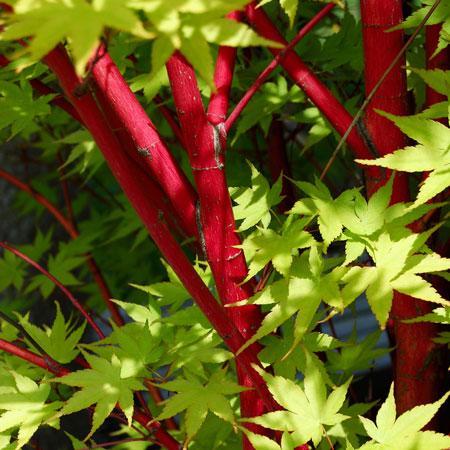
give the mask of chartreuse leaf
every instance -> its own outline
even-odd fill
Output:
[[[306,365],[306,351],[314,359],[318,357],[313,352],[322,352],[338,348],[346,344],[326,334],[317,332],[308,332],[303,338],[301,345],[295,346],[295,340],[293,330],[294,325],[292,321],[287,321],[282,327],[279,333],[266,336],[262,339],[263,349],[259,352],[258,357],[262,363],[272,365],[275,374],[288,378],[295,378],[297,371],[304,372]],[[322,377],[327,378],[326,372],[324,372]],[[323,367],[319,365],[320,360],[317,367]]]
[[[411,319],[405,320],[406,323],[414,323],[423,322],[440,323],[450,325],[450,307],[441,307],[435,309],[430,313]]]
[[[447,47],[450,40],[450,6],[448,2],[444,1],[439,3],[437,7],[428,19],[427,21],[427,25],[433,25],[442,23],[442,27],[440,33],[440,38],[437,46],[432,56],[433,57],[442,50]],[[422,22],[436,1],[432,0],[422,0],[422,2],[425,6],[419,9],[409,16],[405,21],[390,30],[396,30],[396,29],[416,27]]]
[[[239,227],[239,231],[244,231],[261,222],[264,228],[268,227],[271,221],[271,212],[272,207],[277,205],[282,199],[281,193],[282,185],[281,176],[271,188],[268,182],[264,176],[250,163],[252,187],[248,188],[229,188],[233,201],[238,205],[233,207],[234,216],[236,220],[243,220]]]
[[[3,256],[0,260],[0,292],[12,285],[17,289],[21,288],[23,284],[26,272],[23,261],[10,252],[4,252]]]
[[[155,36],[146,31],[135,13],[127,7],[127,2],[120,0],[94,0],[90,2],[83,0],[19,0],[14,3],[14,14],[7,16],[6,28],[0,37],[3,40],[14,40],[29,37],[33,37],[24,51],[29,55],[31,61],[38,61],[62,41],[67,39],[69,43],[75,63],[77,73],[82,74],[88,61],[97,45],[103,32],[106,27],[124,31],[146,39]]]
[[[368,443],[362,446],[359,450],[365,450],[373,448],[378,448],[382,450],[442,450],[447,449],[450,445],[450,437],[445,435],[429,431],[420,431],[433,417],[441,406],[447,399],[450,393],[445,394],[441,399],[433,403],[418,406],[405,412],[399,417],[397,417],[394,395],[394,388],[392,384],[390,390],[388,397],[379,410],[376,419],[376,423],[366,418],[359,416],[367,433],[372,440]],[[372,444],[380,444],[380,446],[375,446]]]
[[[314,245],[310,250],[305,252],[295,260],[291,269],[291,276],[273,283],[246,301],[239,302],[234,305],[253,304],[276,304],[264,318],[260,327],[252,337],[241,347],[240,352],[259,339],[274,331],[297,313],[294,328],[295,345],[301,340],[310,326],[322,300],[334,308],[342,309],[344,302],[338,285],[343,274],[347,269],[338,267],[327,273],[323,273],[324,268],[323,259]]]
[[[83,176],[86,181],[90,179],[104,163],[104,159],[100,151],[89,133],[85,130],[79,130],[70,134],[59,140],[60,143],[72,145],[69,155],[64,163],[62,167],[66,169],[66,176],[68,177],[75,174]]]
[[[329,363],[327,367],[329,371],[341,374],[345,378],[349,376],[356,371],[365,371],[371,368],[375,360],[388,353],[389,349],[376,347],[380,339],[381,333],[378,329],[363,339],[361,342],[357,342],[355,333],[353,334],[347,345],[343,346],[339,352],[328,351],[327,356]]]
[[[289,89],[286,79],[282,76],[278,76],[275,82],[266,82],[251,100],[245,109],[237,125],[236,133],[232,141],[232,146],[239,137],[255,125],[259,125],[263,130],[265,135],[268,132],[273,114],[277,111],[281,110],[287,103],[299,103],[305,101],[305,96],[298,86],[294,85]]]
[[[295,18],[297,12],[298,4],[298,0],[280,0],[280,4],[283,9],[287,15],[289,19],[290,27],[292,28]]]
[[[204,367],[205,364],[220,364],[232,358],[232,353],[219,346],[222,342],[220,337],[215,333],[196,325],[189,328],[178,328],[175,335],[169,343],[170,348],[163,356],[162,364],[171,364],[172,371],[182,367],[184,374],[190,373],[203,378],[207,378],[207,373]]]
[[[446,270],[450,268],[450,259],[441,257],[436,254],[426,255],[414,254],[417,246],[422,240],[422,235],[412,234],[397,240],[392,239],[388,233],[384,232],[380,234],[376,240],[370,243],[369,252],[375,263],[375,267],[362,267],[354,266],[344,275],[342,281],[347,283],[342,292],[347,305],[367,289],[366,294],[370,306],[382,328],[385,326],[392,303],[394,290],[423,300],[449,306],[450,302],[444,300],[428,281],[419,276],[419,274]]]
[[[385,222],[385,215],[389,205],[392,193],[393,177],[391,177],[389,181],[372,195],[367,202],[358,190],[352,190],[353,195],[353,199],[349,199],[349,207],[340,208],[338,213],[344,227],[352,233],[356,235],[365,236],[369,236],[380,230],[383,226]]]
[[[350,208],[350,201],[354,196],[354,190],[345,191],[338,198],[333,199],[328,189],[324,183],[317,178],[314,184],[303,182],[294,182],[298,187],[309,196],[296,202],[293,207],[289,212],[292,214],[297,214],[314,217],[318,216],[319,231],[324,241],[325,250],[331,242],[340,236],[344,227],[340,216],[340,210]]]
[[[234,415],[228,399],[225,396],[239,393],[247,389],[227,380],[225,370],[220,369],[212,375],[206,384],[202,384],[194,377],[189,377],[189,379],[178,379],[157,385],[157,386],[170,391],[178,392],[175,395],[164,401],[164,409],[156,420],[162,420],[172,417],[185,410],[185,423],[187,436],[189,440],[197,433],[204,421],[209,411],[224,420],[233,423],[234,421]]]
[[[50,112],[49,102],[55,95],[47,95],[34,99],[32,89],[28,81],[23,80],[20,84],[20,86],[15,83],[6,81],[0,81],[0,129],[11,127],[10,139],[24,131],[28,133],[35,131],[37,127],[35,123],[35,119],[48,115]]]
[[[428,85],[435,91],[443,95],[447,96],[449,92],[450,84],[450,70],[445,70],[437,69],[429,70],[414,68],[408,68],[415,73],[419,75],[425,82]]]
[[[61,402],[46,403],[51,390],[48,384],[42,383],[39,385],[32,379],[15,372],[11,372],[14,378],[14,386],[9,388],[2,388],[0,395],[0,434],[11,429],[18,429],[17,438],[14,449],[20,449],[28,442],[41,424],[50,424],[57,427],[58,423],[55,419],[56,411],[61,407]]]
[[[112,333],[106,338],[96,342],[82,346],[91,350],[105,359],[110,360],[115,355],[120,359],[121,365],[121,377],[124,378],[144,376],[148,375],[147,365],[158,362],[163,352],[159,337],[153,336],[147,324],[132,322],[119,327],[113,325],[114,329]]]
[[[243,248],[246,255],[252,255],[249,271],[246,280],[250,279],[255,275],[270,261],[278,272],[284,276],[288,275],[294,257],[298,249],[310,247],[315,241],[311,234],[303,230],[306,223],[298,220],[287,225],[282,231],[281,235],[270,229],[260,229],[246,238],[240,247]]]
[[[91,368],[89,369],[79,370],[59,378],[53,379],[50,381],[82,388],[70,397],[60,412],[60,415],[67,415],[87,408],[95,404],[95,408],[92,421],[92,427],[86,439],[90,437],[100,426],[109,415],[118,403],[125,415],[130,425],[134,409],[133,392],[145,389],[142,382],[133,377],[125,377],[122,372],[122,363],[116,355],[112,355],[111,361],[83,352],[84,356]]]
[[[290,437],[295,447],[296,446],[312,440],[316,447],[326,434],[326,426],[333,426],[345,420],[349,417],[339,413],[344,403],[351,379],[342,385],[334,388],[328,397],[325,381],[322,377],[321,373],[311,359],[307,359],[307,366],[305,372],[304,387],[288,379],[278,376],[273,376],[258,368],[257,369],[267,383],[269,390],[278,404],[286,410],[272,412],[256,417],[241,419],[244,421],[258,424],[267,428],[290,433]]]
[[[412,207],[425,203],[444,190],[450,185],[450,128],[436,121],[413,116],[406,117],[393,115],[382,112],[378,112],[393,121],[405,134],[418,142],[417,146],[403,148],[381,158],[370,160],[355,160],[362,164],[379,166],[401,171],[412,172],[426,171],[430,173],[421,186],[416,200]]]
[[[69,320],[66,322],[60,308],[59,303],[55,302],[56,308],[56,315],[52,327],[48,327],[44,330],[30,323],[28,315],[20,319],[20,323],[35,341],[39,343],[43,350],[56,361],[63,364],[69,363],[78,355],[79,351],[76,347],[84,332],[86,323],[84,321],[78,328],[73,320]]]
[[[170,8],[167,8],[167,3],[161,0],[155,0],[150,2],[146,0],[128,0],[127,4],[132,8],[143,10],[156,30],[157,36],[152,51],[152,75],[157,73],[175,50],[179,50],[199,73],[210,86],[214,88],[213,75],[213,63],[209,43],[237,47],[267,45],[279,47],[278,43],[265,39],[257,34],[248,26],[225,17],[229,13],[243,8],[247,2],[243,0],[216,0],[207,2],[190,0],[175,0],[170,2]]]

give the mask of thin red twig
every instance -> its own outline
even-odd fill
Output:
[[[223,123],[225,120],[228,109],[231,86],[232,84],[237,52],[236,47],[220,46],[219,49],[215,69],[214,80],[216,92],[212,92],[208,107],[207,114],[210,123],[217,125]],[[229,19],[238,21],[242,19],[242,12],[235,11],[227,15]]]
[[[58,377],[62,377],[71,373],[71,371],[47,357],[45,358],[2,339],[0,339],[0,349],[10,354],[18,357],[32,364],[50,372]],[[161,427],[161,424],[140,410],[135,407],[133,418],[147,430],[154,433],[156,439],[165,447],[169,450],[180,450],[180,444],[169,434]]]
[[[235,107],[225,122],[225,128],[228,133],[236,120],[240,115],[253,96],[267,79],[280,64],[285,57],[287,52],[295,47],[320,21],[324,19],[336,5],[333,2],[327,5],[308,22],[298,33],[293,40],[282,49],[265,69],[260,74]]]
[[[51,214],[52,214],[72,239],[76,239],[79,235],[79,234],[74,225],[57,207],[41,194],[36,191],[29,185],[23,182],[13,175],[0,168],[0,178],[4,179],[19,189],[27,193],[46,209]],[[111,301],[112,295],[102,274],[100,269],[91,254],[86,254],[87,263],[94,279],[100,291],[102,297],[115,322],[121,326],[124,322],[116,304]]]
[[[60,289],[73,305],[83,316],[99,337],[101,339],[105,338],[105,335],[79,302],[63,284],[38,263],[32,259],[15,248],[5,243],[0,241],[0,247],[4,248],[5,250],[9,251],[24,261],[28,264],[32,266],[40,272]]]
[[[149,195],[146,189],[149,179],[139,166],[134,163],[122,149],[114,134],[105,120],[95,101],[89,93],[77,98],[75,92],[82,82],[76,74],[73,65],[65,52],[60,48],[51,52],[46,56],[45,61],[56,74],[66,95],[78,111],[102,152],[114,175],[151,235],[156,244],[183,284],[231,351],[236,354],[246,341],[239,331],[226,314],[197,273],[189,260],[170,232],[164,220],[164,206],[160,197]],[[253,369],[252,364],[260,364],[253,352],[248,349],[239,354],[236,358],[252,380],[255,387],[269,410],[279,408],[267,388],[266,384],[260,375]]]

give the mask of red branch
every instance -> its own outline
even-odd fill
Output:
[[[233,303],[248,298],[253,294],[251,284],[241,284],[247,273],[247,268],[243,252],[234,247],[241,242],[235,231],[235,224],[224,169],[224,151],[226,136],[223,131],[223,123],[215,125],[210,123],[204,109],[193,68],[180,53],[175,53],[166,64],[173,94],[189,155],[190,162],[199,195],[198,219],[203,250],[210,265],[221,301],[225,304]],[[245,339],[252,336],[261,323],[262,318],[259,308],[254,305],[227,309],[228,315]],[[255,391],[248,391],[241,394],[241,410],[244,417],[260,415],[263,411],[263,405],[260,398]],[[240,384],[254,388],[254,381],[238,363],[237,368]],[[259,346],[252,346],[251,351],[255,356],[259,350]],[[244,448],[252,448],[244,438]]]
[[[4,179],[19,189],[27,193],[46,209],[51,214],[52,214],[72,239],[76,239],[79,235],[79,234],[74,225],[68,218],[64,216],[58,208],[45,197],[36,191],[29,185],[23,182],[11,174],[0,168],[0,178]],[[98,266],[91,254],[86,254],[87,262],[93,277],[100,291],[102,297],[115,322],[120,326],[124,323],[119,311],[117,305],[111,302],[112,295]]]
[[[10,354],[18,357],[32,364],[50,372],[58,377],[62,377],[71,373],[72,372],[48,357],[42,357],[26,349],[17,346],[0,338],[0,349]],[[156,421],[139,409],[135,408],[133,418],[147,430],[153,432],[157,440],[169,450],[180,450],[180,444],[169,434],[162,428],[160,423]]]
[[[436,376],[440,371],[436,356],[436,345],[432,341],[436,334],[436,325],[428,323],[405,324],[403,320],[430,312],[432,308],[430,304],[399,293],[395,293],[391,314],[396,347],[395,354],[395,393],[397,408],[399,414],[420,404],[434,402],[441,391],[438,386],[440,380]],[[398,54],[404,43],[402,31],[385,32],[402,21],[402,0],[361,0],[365,62],[366,93],[370,92],[391,62]],[[375,144],[381,154],[387,154],[407,145],[407,139],[392,122],[375,113],[375,108],[399,115],[408,115],[406,92],[406,77],[403,59],[392,71],[383,83],[367,109],[365,121]],[[396,176],[393,195],[393,202],[410,200],[406,175]]]
[[[113,174],[165,258],[212,325],[217,331],[231,351],[236,354],[245,342],[244,338],[236,327],[226,314],[197,273],[177,242],[170,232],[164,220],[164,203],[160,197],[149,195],[147,188],[149,179],[141,167],[135,164],[123,150],[91,95],[86,94],[78,98],[74,94],[82,82],[76,74],[73,66],[67,54],[59,47],[46,56],[45,62],[50,66],[57,76],[65,93],[75,107],[82,118],[103,154]],[[253,384],[269,410],[273,410],[279,408],[267,388],[266,384],[260,375],[253,369],[252,364],[260,364],[252,350],[248,349],[238,355],[236,359],[252,380]]]
[[[99,337],[101,339],[105,338],[105,336],[101,330],[89,314],[78,301],[64,285],[57,279],[39,264],[35,261],[29,257],[13,247],[5,243],[0,241],[0,247],[4,248],[5,250],[9,251],[27,263],[35,268],[40,272],[60,289],[69,300],[72,304],[83,316]]]
[[[322,20],[323,20],[336,5],[331,3],[326,6],[317,14],[302,28],[291,42],[277,54],[270,64],[264,69],[244,95],[226,120],[225,123],[225,128],[228,133],[234,123],[253,96],[286,56],[287,51],[292,49]]]
[[[172,155],[163,142],[154,125],[120,73],[117,67],[103,47],[99,51],[91,66],[91,75],[96,87],[109,105],[109,112],[113,114],[122,131],[128,135],[133,147],[132,157],[137,159],[160,185],[164,193],[171,201],[185,231],[188,236],[197,236],[197,229],[195,219],[195,205],[197,197],[194,190]]]
[[[293,80],[308,96],[317,107],[325,116],[340,135],[344,134],[350,126],[352,122],[352,117],[337,99],[333,95],[329,90],[305,64],[295,51],[289,49],[280,63]],[[287,45],[287,41],[283,37],[261,7],[257,8],[257,2],[253,2],[246,7],[246,14],[250,22],[261,35],[274,41]],[[347,141],[349,146],[357,158],[366,159],[370,159],[374,156],[371,151],[356,129],[353,129],[349,135]],[[269,48],[273,55],[277,55],[284,50]]]
[[[237,51],[234,47],[221,46],[219,49],[215,68],[214,81],[217,91],[212,93],[208,107],[207,114],[210,124],[217,125],[223,123],[225,119],[228,110],[230,93],[236,59]],[[229,14],[227,17],[237,21],[241,19],[242,13],[236,11]]]

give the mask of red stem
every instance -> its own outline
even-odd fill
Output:
[[[394,297],[391,315],[396,346],[394,361],[395,366],[394,375],[397,412],[400,414],[418,405],[435,401],[440,392],[438,375],[440,371],[436,359],[436,345],[432,341],[436,333],[436,325],[427,323],[405,324],[403,320],[427,313],[433,308],[429,303],[396,293]],[[391,62],[398,54],[404,43],[402,31],[386,32],[386,30],[402,21],[402,0],[361,0],[361,9],[365,58],[366,93],[370,92]],[[381,154],[387,154],[407,145],[407,139],[392,122],[374,112],[375,108],[399,115],[408,115],[406,95],[406,77],[403,59],[392,71],[381,86],[371,102],[366,112],[365,121],[375,145]],[[396,175],[392,202],[409,201],[407,177]],[[386,170],[386,178],[390,174]]]
[[[155,127],[120,73],[117,67],[104,48],[100,48],[96,58],[91,67],[91,75],[96,87],[110,106],[110,110],[114,115],[122,130],[127,133],[133,145],[133,154],[159,184],[165,194],[170,200],[177,212],[184,230],[188,236],[197,236],[197,231],[195,219],[195,211],[196,195],[194,189],[161,139]]]
[[[0,338],[0,349],[12,355],[14,355],[32,364],[50,372],[59,377],[62,377],[71,373],[71,371],[47,357],[42,357],[30,351],[17,346]],[[153,432],[158,441],[169,450],[180,450],[180,444],[160,426],[162,425],[140,410],[135,407],[133,418],[147,430]]]
[[[247,268],[243,252],[233,247],[241,243],[237,234],[224,169],[224,150],[226,138],[223,132],[223,123],[211,124],[205,112],[193,68],[180,53],[175,53],[166,64],[175,104],[179,112],[179,118],[188,150],[190,161],[199,195],[198,213],[201,239],[205,255],[210,265],[221,301],[225,304],[233,303],[250,297],[253,293],[251,284],[241,284],[247,273]],[[227,314],[245,339],[252,336],[261,323],[262,317],[259,309],[255,304],[227,309]],[[241,394],[241,410],[245,418],[262,414],[264,406],[256,391],[248,391]],[[238,363],[237,368],[240,383],[249,387],[254,387],[254,382]],[[250,350],[255,356],[261,347],[253,346]],[[244,438],[244,448],[252,448]]]
[[[79,302],[63,284],[39,264],[35,261],[29,257],[13,247],[5,243],[0,241],[0,247],[4,248],[4,249],[9,251],[38,270],[40,272],[59,288],[69,300],[73,305],[83,316],[93,329],[99,337],[101,339],[105,338],[105,336],[101,330]]]
[[[0,178],[4,179],[21,190],[29,194],[51,214],[52,214],[73,240],[80,236],[73,223],[61,213],[59,209],[45,197],[37,192],[29,185],[23,182],[11,174],[0,168]],[[116,304],[111,301],[112,295],[98,266],[91,254],[86,254],[88,265],[94,279],[99,288],[102,297],[115,322],[121,326],[124,322]]]
[[[268,66],[264,69],[244,95],[226,120],[225,123],[225,128],[228,133],[234,123],[253,96],[278,66],[285,58],[287,51],[292,49],[322,20],[323,20],[336,5],[331,3],[326,6],[317,14],[302,28],[291,42],[277,54]]]
[[[353,119],[347,111],[328,89],[305,64],[295,51],[289,49],[285,54],[280,63],[296,84],[303,90],[341,136],[349,129]],[[246,14],[250,22],[262,36],[277,42],[287,45],[286,41],[277,29],[271,20],[265,13],[262,7],[257,7],[257,2],[253,2],[246,7]],[[354,155],[358,158],[363,159],[370,159],[374,156],[373,152],[368,143],[369,138],[367,135],[364,139],[354,127],[347,138],[347,142]],[[381,171],[376,167],[370,167],[367,171],[375,181],[380,177]],[[275,56],[284,50],[271,48],[270,50]]]
[[[151,237],[190,294],[231,351],[236,354],[246,341],[234,324],[228,319],[226,314],[197,273],[189,260],[171,234],[164,220],[164,204],[159,196],[148,196],[148,178],[141,168],[135,164],[123,151],[120,145],[91,95],[86,94],[76,99],[74,93],[81,83],[68,56],[62,49],[58,48],[47,55],[44,61],[50,66],[57,76],[67,96],[78,111],[103,154],[112,172],[136,211],[147,228]],[[253,381],[253,383],[269,410],[280,408],[273,399],[262,377],[252,368],[252,364],[260,364],[253,352],[248,349],[236,356],[237,361],[242,365]]]
[[[217,90],[211,94],[210,100],[207,112],[208,119],[211,124],[216,125],[223,123],[225,120],[228,109],[229,103],[230,92],[233,79],[233,75],[236,61],[237,49],[234,47],[221,46],[219,49],[215,67],[214,82]],[[228,18],[238,21],[242,19],[242,12],[235,11],[227,15]]]
[[[32,197],[48,211],[49,211],[62,226],[72,238],[79,236],[77,232],[70,221],[60,212],[60,210],[45,197],[37,192],[29,185],[23,182],[17,178],[13,175],[7,172],[0,168],[0,178],[4,179],[19,189],[27,193]]]

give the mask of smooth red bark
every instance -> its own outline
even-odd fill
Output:
[[[200,232],[200,239],[205,256],[209,263],[213,274],[220,299],[225,305],[249,298],[253,293],[251,283],[241,284],[248,273],[243,251],[234,247],[240,244],[240,240],[235,231],[236,227],[226,180],[224,155],[226,139],[223,123],[214,124],[210,122],[204,109],[194,70],[181,54],[175,53],[166,64],[173,95],[189,156],[190,162],[199,196],[197,215]],[[227,314],[246,340],[251,337],[260,325],[262,318],[259,308],[254,304],[226,309]],[[243,417],[250,417],[262,414],[265,409],[261,398],[256,391],[241,392],[241,409]],[[254,381],[238,362],[237,367],[240,384],[254,388]],[[249,349],[255,356],[259,352],[259,346],[255,345]],[[251,449],[251,445],[244,438],[244,448]]]
[[[301,87],[311,100],[326,117],[341,136],[347,131],[352,121],[352,117],[342,105],[332,94],[329,90],[306,65],[294,50],[288,50],[280,63],[296,84]],[[246,7],[246,14],[252,26],[263,36],[274,41],[287,45],[287,42],[260,6],[258,9],[256,1]],[[355,128],[353,129],[348,137],[347,142],[356,157],[364,159],[369,159],[374,156],[366,143]],[[271,48],[272,54],[277,55],[284,50]]]
[[[236,354],[245,342],[244,338],[211,293],[199,276],[177,242],[170,232],[164,219],[164,205],[160,197],[148,195],[148,178],[140,166],[136,165],[122,148],[91,95],[88,93],[80,97],[75,97],[75,93],[82,82],[76,74],[72,64],[66,53],[60,48],[46,56],[45,61],[57,76],[64,91],[79,113],[103,154],[113,174],[149,232],[151,237],[188,291],[231,351]],[[236,356],[237,363],[242,365],[269,411],[278,408],[261,376],[253,369],[252,364],[259,364],[257,357],[249,348]]]
[[[395,341],[394,368],[395,394],[397,409],[399,414],[419,404],[434,402],[439,395],[439,363],[436,357],[436,345],[431,341],[436,335],[436,326],[430,323],[406,324],[404,320],[429,312],[433,308],[430,304],[399,293],[395,293],[391,314],[392,329]],[[391,32],[385,32],[402,21],[402,0],[361,0],[361,9],[365,58],[365,79],[366,95],[371,91],[391,62],[400,51],[404,43],[402,30]],[[390,73],[377,92],[366,111],[365,124],[379,153],[384,155],[406,146],[408,142],[407,138],[392,122],[373,111],[378,109],[398,115],[408,115],[405,63],[403,58]],[[406,174],[396,174],[392,202],[410,201]],[[389,171],[385,171],[385,181],[389,175]]]
[[[120,73],[117,67],[103,47],[101,47],[91,66],[91,76],[97,88],[109,105],[109,113],[114,114],[116,123],[120,125],[120,130],[128,135],[134,148],[134,155],[157,182],[174,207],[177,212],[183,228],[188,236],[197,236],[197,229],[195,219],[195,205],[197,196],[193,188],[159,135],[154,125]]]
[[[292,49],[322,20],[323,20],[336,5],[331,3],[326,6],[318,13],[304,26],[301,29],[292,41],[281,50],[264,70],[260,74],[238,103],[225,121],[225,128],[228,133],[236,120],[240,115],[255,93],[259,90],[262,85],[279,65],[286,55],[287,51]]]

